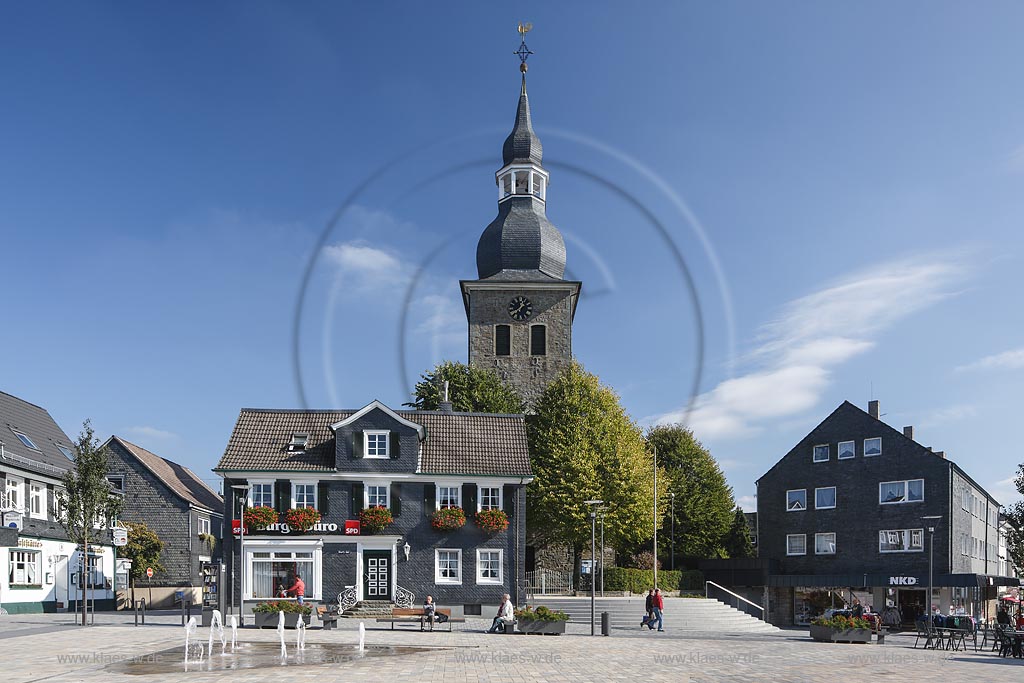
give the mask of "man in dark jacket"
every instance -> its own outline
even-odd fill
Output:
[[[641,629],[645,626],[652,628],[651,623],[653,608],[653,601],[654,589],[649,589],[648,593],[645,600],[645,615],[642,620],[641,625]]]

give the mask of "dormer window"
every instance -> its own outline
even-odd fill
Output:
[[[375,431],[364,431],[364,437],[365,441],[364,446],[364,453],[367,458],[390,458],[389,445],[389,440],[390,432],[382,430]]]
[[[288,451],[304,451],[308,442],[309,433],[293,433],[291,440],[288,446]]]

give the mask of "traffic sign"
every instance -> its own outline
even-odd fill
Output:
[[[148,578],[152,578],[154,571],[152,567],[147,567],[146,572],[147,579]]]
[[[127,529],[122,527],[115,527],[112,529],[113,545],[119,547],[127,546],[128,534]]]

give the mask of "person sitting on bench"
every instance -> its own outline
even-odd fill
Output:
[[[502,602],[498,609],[497,615],[495,616],[491,628],[486,632],[491,633],[505,633],[510,626],[514,623],[514,610],[510,598],[510,594],[503,594]]]
[[[430,624],[429,629],[432,633],[435,620],[436,606],[433,601],[431,595],[427,595],[423,607],[423,614],[420,620],[421,631],[423,631],[425,622]]]

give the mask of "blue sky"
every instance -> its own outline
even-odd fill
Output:
[[[465,324],[456,281],[475,276],[475,240],[497,211],[493,178],[518,97],[516,22],[532,21],[529,93],[552,179],[547,213],[567,236],[570,273],[585,282],[573,346],[581,361],[619,391],[630,414],[645,424],[681,417],[701,368],[691,425],[722,463],[742,503],[751,508],[754,480],[845,398],[863,407],[874,396],[892,426],[916,425],[918,441],[945,451],[1006,504],[1016,498],[1010,481],[1021,455],[1014,439],[1024,376],[1021,263],[1024,246],[1024,98],[1019,87],[1021,5],[1010,3],[811,3],[649,3],[623,10],[621,3],[434,4],[226,3],[65,4],[59,13],[26,4],[0,9],[0,242],[3,246],[4,326],[0,389],[46,406],[72,435],[87,416],[103,436],[114,432],[209,476],[241,407],[357,407],[377,398],[393,405],[408,400],[408,382],[441,358],[465,359]],[[694,306],[673,247],[691,276],[700,310]]]

